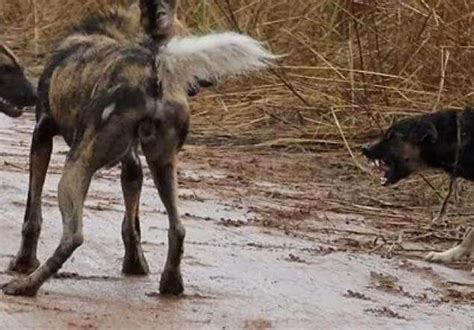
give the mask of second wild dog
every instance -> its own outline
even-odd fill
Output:
[[[23,112],[24,107],[35,105],[37,98],[36,90],[26,76],[24,72],[23,68],[18,59],[14,54],[7,46],[0,43],[0,111],[11,117],[19,117]]]

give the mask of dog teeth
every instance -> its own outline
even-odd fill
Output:
[[[9,102],[5,99],[2,97],[0,97],[0,103],[4,103],[2,104],[9,106],[11,105],[10,102]]]
[[[382,176],[381,178],[380,176],[380,181],[381,185],[385,185],[388,179],[387,178]]]
[[[378,160],[374,160],[370,162],[371,166],[375,167],[376,168],[380,168],[381,164],[382,163]]]
[[[370,162],[371,166],[376,168],[377,169],[382,169],[383,167],[383,163],[379,160],[374,160]]]

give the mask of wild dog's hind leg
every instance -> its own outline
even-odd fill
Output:
[[[164,157],[149,164],[155,183],[158,189],[162,201],[167,211],[169,220],[168,241],[168,253],[164,270],[161,276],[159,291],[163,294],[172,294],[177,295],[183,292],[184,288],[180,265],[184,248],[185,229],[178,214],[177,201],[176,156],[173,154],[168,157]]]
[[[474,229],[471,229],[460,245],[440,253],[432,252],[428,254],[425,258],[425,260],[433,262],[451,262],[459,260],[464,257],[469,256],[474,253]]]
[[[58,247],[50,258],[32,274],[23,279],[15,280],[3,287],[3,293],[11,295],[34,296],[42,284],[47,280],[61,268],[63,264],[83,242],[82,227],[82,214],[84,201],[92,176],[92,172],[86,166],[86,161],[80,158],[73,161],[69,160],[65,165],[58,189],[58,200],[63,222],[63,231],[61,240]]]
[[[168,241],[168,253],[165,267],[160,280],[160,293],[177,295],[183,292],[183,283],[180,266],[183,251],[183,247],[185,235],[185,229],[178,214],[177,205],[176,151],[178,146],[179,141],[173,133],[172,124],[160,124],[156,126],[152,123],[143,123],[139,129],[139,134],[143,151],[152,174],[155,185],[159,192],[160,197],[167,211],[169,220]]]
[[[29,189],[26,209],[22,231],[22,239],[19,251],[14,259],[10,264],[9,269],[11,271],[26,274],[33,272],[39,265],[36,254],[37,250],[38,239],[40,234],[42,221],[41,202],[43,187],[51,155],[53,142],[53,137],[55,134],[55,125],[51,119],[46,116],[42,116],[38,121],[35,127],[32,140],[30,155],[30,168]]]
[[[123,262],[123,273],[134,275],[144,275],[149,273],[149,268],[143,252],[140,240],[141,236],[139,216],[139,202],[143,179],[143,174],[140,159],[135,147],[125,157],[122,161],[122,166],[121,181],[125,204],[126,211],[122,226],[122,236],[125,248],[125,254]]]

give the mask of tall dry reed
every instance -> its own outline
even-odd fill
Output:
[[[193,103],[193,125],[195,136],[202,136],[215,143],[248,143],[263,146],[310,148],[322,150],[341,148],[350,150],[356,145],[372,137],[397,117],[435,110],[443,106],[460,107],[473,100],[474,55],[473,24],[474,2],[463,0],[446,0],[440,1],[418,0],[397,1],[389,0],[181,0],[180,16],[193,30],[202,32],[230,29],[250,34],[267,42],[274,52],[287,55],[280,63],[282,67],[262,77],[227,84],[214,91],[204,94]],[[69,24],[88,14],[106,6],[128,5],[132,0],[0,0],[0,37],[32,63],[41,63],[53,42]]]

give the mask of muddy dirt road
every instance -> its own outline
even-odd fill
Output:
[[[323,231],[310,238],[256,222],[260,215],[256,206],[281,212],[292,195],[287,186],[261,181],[255,184],[261,190],[243,189],[252,186],[233,171],[215,165],[220,159],[206,160],[206,153],[197,147],[188,147],[182,156],[180,175],[180,206],[187,230],[183,271],[185,282],[185,296],[178,298],[163,298],[157,294],[159,278],[165,260],[167,219],[149,176],[142,195],[141,219],[145,253],[153,273],[146,277],[123,277],[120,272],[123,250],[120,233],[123,208],[118,168],[101,171],[92,183],[84,214],[85,243],[65,266],[59,276],[45,284],[35,299],[0,296],[0,329],[32,328],[190,328],[243,328],[254,329],[277,328],[439,328],[474,329],[474,307],[471,300],[474,283],[474,277],[466,270],[428,264],[418,259],[384,258],[378,254],[359,253],[350,249],[341,249],[334,243],[349,239],[343,234],[326,239],[328,234]],[[0,270],[4,270],[18,247],[27,189],[27,155],[33,120],[32,115],[27,115],[15,121],[2,116],[0,132],[0,188],[2,192],[0,207]],[[56,188],[67,148],[58,138],[44,193],[43,213],[44,217],[43,231],[39,247],[39,256],[42,261],[52,252],[59,240],[61,222],[56,200]],[[362,220],[356,216],[349,220],[344,216],[324,212],[324,220],[310,219],[315,225],[328,220],[335,228],[340,221],[347,228]],[[260,161],[242,152],[243,162],[255,163]],[[0,275],[0,283],[10,280],[12,276],[2,271]],[[368,226],[366,236],[375,232]],[[450,292],[453,299],[445,298]]]

